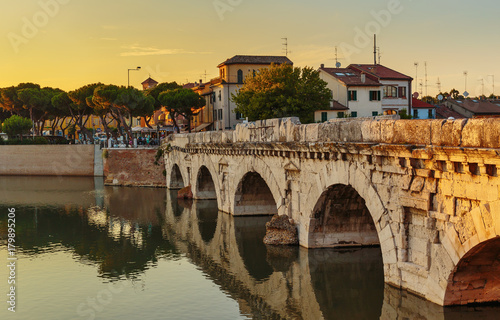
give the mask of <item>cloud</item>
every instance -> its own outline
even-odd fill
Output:
[[[162,49],[154,47],[142,47],[135,45],[131,46],[125,47],[122,48],[129,50],[128,51],[120,53],[120,56],[126,57],[129,56],[143,56],[164,55],[187,54],[210,54],[213,52],[200,52],[188,51],[181,49]]]

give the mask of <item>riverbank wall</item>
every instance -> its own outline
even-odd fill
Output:
[[[92,145],[4,145],[0,147],[0,175],[39,176],[103,176],[102,161],[102,153],[98,146]]]
[[[158,160],[158,164],[155,164],[155,157],[158,149],[103,149],[103,165],[104,169],[105,185],[124,186],[159,187],[166,187],[166,179],[164,173],[165,166],[163,156]]]

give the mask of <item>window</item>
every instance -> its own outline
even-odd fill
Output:
[[[348,93],[348,101],[357,101],[357,91],[355,90],[349,90]]]
[[[378,101],[382,100],[380,98],[380,91],[370,91],[369,96],[370,94],[370,101]]]
[[[220,109],[218,111],[218,120],[222,120],[222,111],[224,110]]]
[[[356,116],[357,118],[357,112],[356,111],[352,111],[351,113],[351,117],[355,118]]]
[[[214,121],[218,120],[217,115],[217,110],[214,109],[213,112],[213,119]]]
[[[415,109],[413,111],[413,117],[414,119],[418,119],[418,111],[419,110]]]
[[[219,101],[221,101],[221,91],[219,91],[218,94]]]
[[[432,111],[432,109],[428,109],[428,119],[434,119],[433,109]]]
[[[378,116],[378,111],[372,111],[372,116]]]
[[[398,87],[398,96],[401,98],[406,98],[406,87]]]
[[[327,117],[328,119],[327,114],[327,112],[322,112],[321,115],[321,120],[322,122],[326,122],[328,120]]]
[[[243,83],[243,72],[241,69],[237,71],[237,83]]]
[[[338,112],[337,115],[338,118],[344,118],[345,116],[344,112]]]
[[[397,87],[393,86],[385,86],[383,90],[384,90],[384,98],[388,97],[393,98],[397,98],[398,91],[397,93]]]
[[[212,102],[215,103],[216,99],[216,93],[214,92],[212,92]]]

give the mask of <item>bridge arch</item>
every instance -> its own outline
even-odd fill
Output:
[[[314,247],[314,239],[311,239],[311,233],[319,222],[315,210],[321,206],[321,200],[336,192],[345,192],[349,194],[353,205],[359,205],[361,210],[366,206],[366,211],[362,212],[359,216],[365,222],[364,226],[367,228],[374,228],[367,238],[367,244],[376,244],[375,236],[377,237],[380,244],[385,269],[390,270],[389,265],[397,263],[397,254],[393,231],[390,226],[386,221],[389,221],[388,213],[383,201],[371,181],[363,170],[355,163],[351,163],[343,161],[330,161],[319,170],[316,179],[316,188],[312,188],[310,195],[311,199],[319,199],[315,202],[311,200],[312,206],[304,212],[309,212],[309,222],[299,231],[299,235],[301,244],[310,247]],[[388,279],[389,273],[386,271],[386,281],[396,283],[400,280],[396,275]],[[334,202],[333,204],[341,205],[343,204]],[[367,217],[371,217],[371,222]]]
[[[215,184],[216,183],[213,178],[214,176],[210,171],[206,165],[202,165],[199,169],[195,183],[195,198],[198,199],[213,200],[218,198],[217,191],[218,189]]]
[[[185,187],[185,181],[182,175],[181,171],[179,167],[176,163],[173,163],[172,167],[170,169],[170,175],[168,176],[167,187],[170,189],[181,189]]]
[[[500,260],[500,200],[478,206],[461,219],[469,219],[467,230],[452,225],[445,229],[444,235],[441,240],[449,256],[454,263],[454,267],[450,269],[447,277],[445,272],[446,288],[444,292],[443,305],[460,305],[476,303],[500,302]]]
[[[254,164],[243,167],[237,172],[234,178],[235,187],[232,199],[234,199],[232,211],[234,215],[258,215],[275,214],[280,213],[282,198],[282,194],[278,184],[273,173],[267,165],[261,160],[255,158],[251,160],[255,163]]]

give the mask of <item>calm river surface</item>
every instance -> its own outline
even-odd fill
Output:
[[[295,319],[499,319],[500,307],[443,308],[383,284],[382,260],[379,248],[344,250],[266,247],[262,242],[268,217],[234,217],[218,212],[215,201],[180,202],[175,199],[175,194],[163,189],[104,187],[102,179],[83,178],[11,177],[0,177],[0,286],[3,298],[0,319]],[[8,312],[9,277],[7,240],[7,216],[9,208],[15,208],[16,280],[16,313]]]

